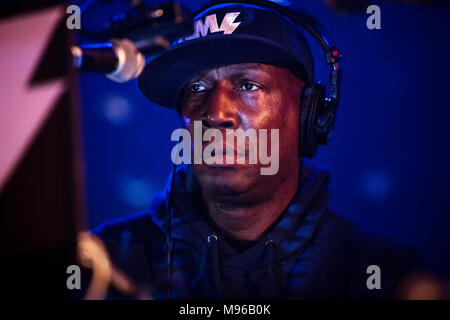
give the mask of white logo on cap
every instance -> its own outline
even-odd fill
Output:
[[[183,39],[179,39],[178,42],[195,39],[201,37],[207,36],[208,32],[212,33],[223,32],[224,35],[228,35],[234,32],[241,22],[233,22],[241,12],[230,12],[226,13],[219,28],[216,14],[209,15],[205,17],[205,21],[204,24],[200,18],[194,22],[194,31],[192,35],[188,36]]]

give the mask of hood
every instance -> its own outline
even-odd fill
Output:
[[[270,242],[274,245],[273,255],[274,263],[286,259],[294,253],[298,254],[302,252],[312,240],[320,219],[327,209],[330,193],[327,187],[330,175],[328,171],[314,166],[308,161],[304,160],[303,169],[309,173],[288,207],[282,214],[276,225],[271,228],[271,232],[246,251],[239,252],[218,235],[217,231],[209,224],[203,212],[199,186],[194,176],[191,165],[181,165],[176,168],[172,194],[172,239],[186,243],[200,254],[204,249],[210,235],[216,235],[219,245],[218,253],[222,266],[246,270],[252,270],[264,267],[267,262],[266,255],[266,244]],[[151,215],[154,222],[165,232],[167,228],[167,216],[161,215]],[[169,178],[165,193],[167,202],[171,178]]]

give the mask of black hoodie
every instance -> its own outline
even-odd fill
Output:
[[[249,248],[237,249],[236,244],[226,239],[210,225],[204,212],[198,186],[189,166],[179,166],[176,171],[172,194],[172,254],[170,287],[172,299],[272,299],[394,298],[399,284],[406,275],[417,268],[419,260],[415,251],[395,246],[384,237],[369,231],[330,211],[327,204],[331,193],[328,189],[329,172],[314,168],[303,183],[287,209],[263,239],[251,244]],[[151,289],[152,297],[166,300],[169,286],[167,269],[167,190],[155,196],[148,212],[110,221],[93,231],[104,240],[114,263],[135,281]],[[373,287],[377,282],[378,278],[379,289]],[[119,297],[111,293],[110,298]]]

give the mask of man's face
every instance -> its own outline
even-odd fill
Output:
[[[278,156],[279,168],[276,174],[270,175],[261,175],[261,167],[268,167],[261,164],[259,157],[256,164],[249,164],[249,153],[245,152],[246,164],[197,164],[193,165],[195,175],[204,191],[216,196],[226,197],[247,196],[251,199],[267,196],[299,166],[299,122],[300,98],[304,83],[293,75],[289,70],[269,65],[252,63],[223,66],[205,71],[190,80],[184,90],[181,110],[185,126],[194,137],[194,121],[201,121],[203,131],[212,128],[220,130],[223,134],[224,145],[234,143],[225,139],[227,129],[244,129],[242,130],[255,129],[257,133],[262,129],[267,129],[267,151],[276,150],[271,145],[271,129],[279,129],[279,151]],[[247,138],[246,143],[246,149],[248,152],[249,143]],[[203,148],[211,142],[203,142]],[[262,147],[258,144],[258,151]]]

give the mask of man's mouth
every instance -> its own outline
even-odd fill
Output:
[[[216,149],[214,149],[208,154],[203,154],[204,158],[204,162],[209,166],[220,167],[227,167],[234,166],[243,162],[247,164],[246,157],[246,151],[240,152],[232,147],[228,146],[224,144],[221,152],[216,152]],[[203,152],[208,144],[203,144]]]

